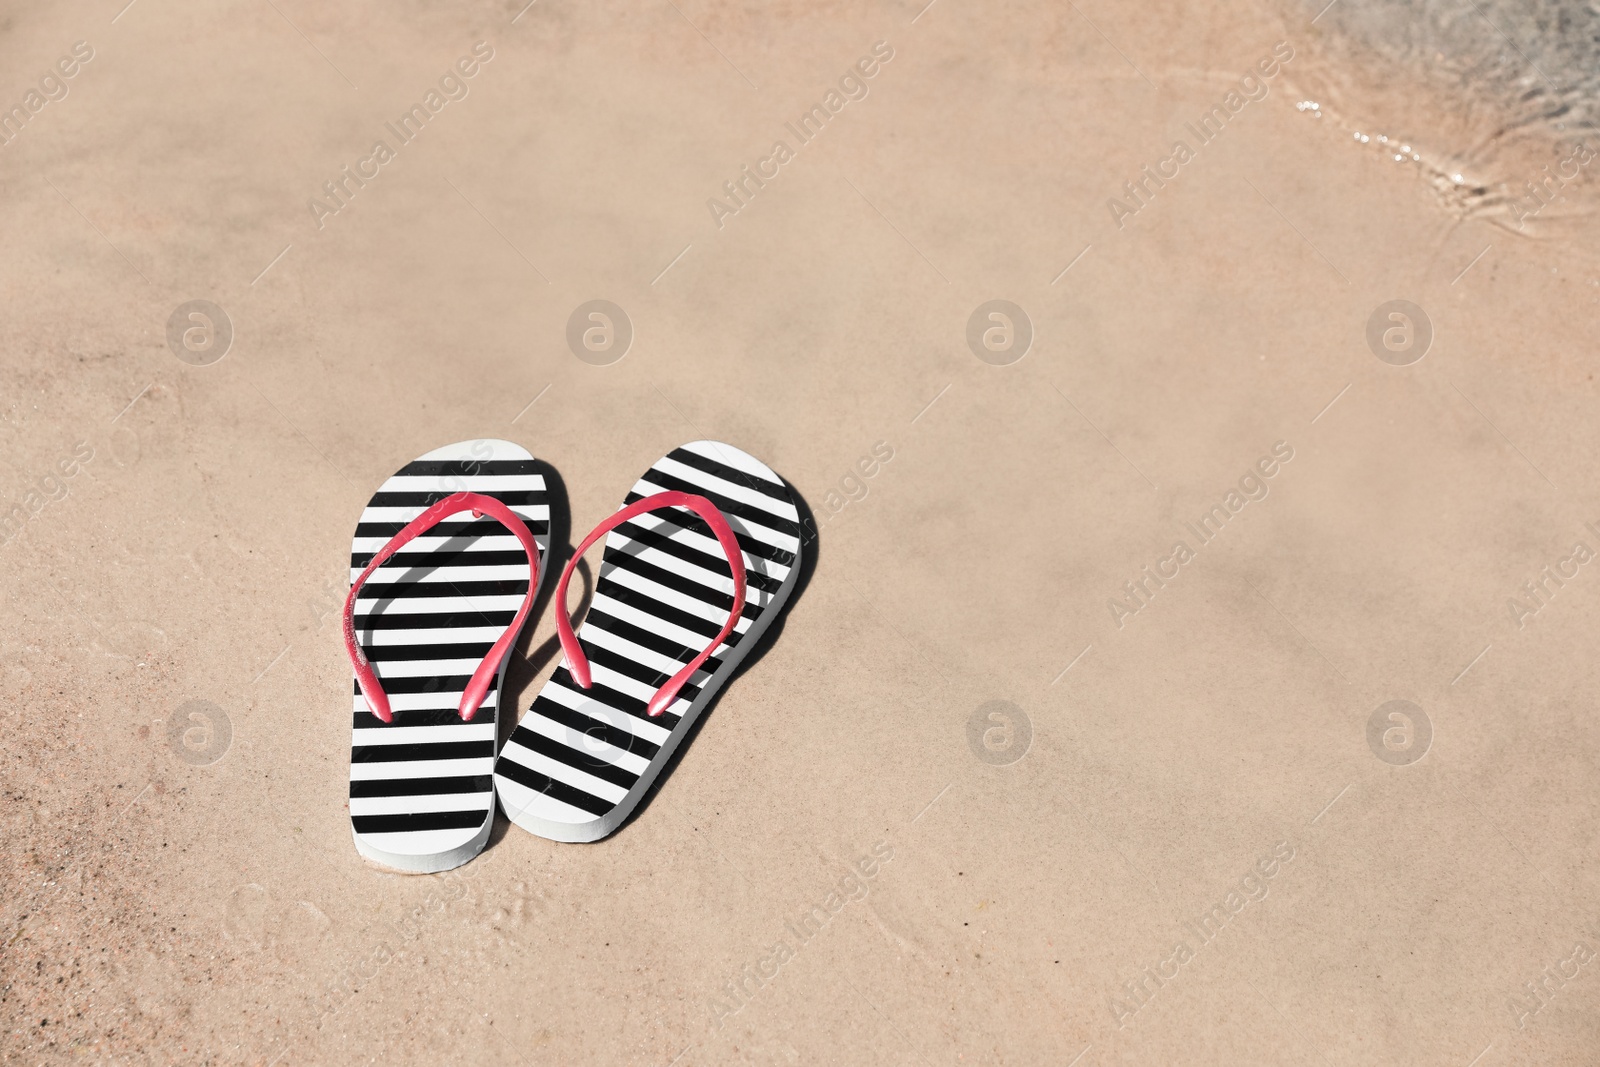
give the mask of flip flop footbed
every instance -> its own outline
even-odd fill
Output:
[[[484,701],[470,722],[461,721],[457,705],[474,671],[515,616],[529,589],[529,559],[515,536],[494,519],[464,511],[415,538],[371,574],[354,605],[355,633],[391,702],[393,721],[386,724],[371,713],[357,683],[354,689],[349,809],[356,846],[364,856],[398,869],[425,872],[447,870],[475,856],[487,841],[493,817],[492,769],[495,755],[498,701],[508,653]],[[469,491],[497,498],[524,520],[544,556],[549,544],[549,509],[545,480],[528,451],[500,439],[446,445],[408,464],[385,482],[363,511],[351,548],[352,583],[390,539],[430,505],[454,493]]]
[[[646,704],[659,687],[694,658],[719,634],[734,603],[731,572],[721,547],[708,525],[686,508],[674,507],[637,516],[608,533],[592,602],[576,637],[591,662],[593,687],[585,690],[574,681],[564,661],[538,695],[496,762],[495,783],[503,810],[521,827],[556,841],[593,841],[612,833],[636,806],[706,705],[778,614],[798,580],[801,552],[799,514],[793,492],[772,470],[743,451],[722,443],[702,441],[682,446],[656,463],[627,496],[623,506],[662,491],[676,490],[709,498],[723,514],[739,541],[746,573],[746,604],[734,631],[684,686],[674,703],[657,718],[646,715]]]

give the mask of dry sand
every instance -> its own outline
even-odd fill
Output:
[[[1593,636],[1600,622],[1596,391],[1596,174],[1571,146],[1595,135],[1582,26],[1517,21],[1514,7],[1237,2],[821,5],[311,4],[304,1],[13,3],[0,16],[0,105],[23,104],[27,124],[0,152],[0,428],[6,532],[0,648],[0,1059],[7,1063],[424,1064],[1580,1064],[1600,1053],[1600,878]],[[488,436],[515,439],[561,472],[574,531],[588,530],[663,451],[701,436],[736,442],[791,480],[817,516],[816,569],[765,655],[729,687],[649,807],[604,843],[561,846],[503,826],[481,858],[445,877],[391,875],[357,859],[345,810],[350,679],[335,626],[352,526],[370,492],[398,465],[444,442]],[[636,336],[620,362],[594,367],[567,350],[568,315],[599,297],[625,308]],[[190,299],[219,305],[234,333],[221,361],[190,366],[168,346],[168,319]],[[1021,360],[993,366],[968,347],[968,318],[991,299],[1021,307],[1033,336]],[[880,41],[894,54],[809,144],[786,130]],[[493,52],[409,145],[386,130],[480,42]],[[1387,358],[1368,347],[1368,318],[1393,299],[1422,308],[1432,340]],[[551,666],[548,610],[511,675],[518,708]],[[722,190],[783,140],[792,157],[740,207]],[[1181,141],[1189,157],[1141,204],[1123,188]],[[1227,98],[1276,46],[1292,52],[1255,100]],[[859,901],[828,897],[876,845],[881,855]],[[1577,174],[1549,207],[1525,198],[1546,167]],[[336,213],[323,187],[349,167],[373,173]],[[1204,145],[1185,127],[1220,105],[1227,126]],[[894,454],[869,480],[851,474],[880,441]],[[1191,529],[1216,504],[1229,519],[1208,541]],[[793,925],[815,905],[829,920],[811,937]]]

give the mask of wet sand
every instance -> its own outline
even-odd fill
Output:
[[[1298,3],[777,6],[472,3],[455,8],[138,2],[7,7],[0,28],[0,105],[22,107],[0,150],[0,416],[4,613],[0,628],[0,1063],[396,1063],[1579,1064],[1600,1047],[1600,892],[1592,636],[1600,622],[1600,505],[1594,485],[1596,304],[1593,36],[1578,10]],[[726,690],[651,803],[604,843],[559,846],[501,824],[482,856],[449,875],[399,876],[358,859],[347,815],[349,669],[337,634],[351,529],[372,490],[400,464],[442,443],[488,436],[513,439],[559,471],[579,536],[665,451],[699,437],[735,442],[791,481],[815,515],[815,568],[771,646]],[[595,298],[625,309],[633,343],[607,366],[568,350],[568,317]],[[523,708],[553,664],[549,610],[522,641],[505,707]],[[219,307],[232,334],[184,338],[183,304]],[[422,132],[391,129],[421,103]]]

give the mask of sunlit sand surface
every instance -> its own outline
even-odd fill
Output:
[[[0,1061],[9,1064],[1114,1064],[1592,1064],[1600,970],[1595,634],[1600,632],[1597,21],[1588,6],[1301,0],[664,4],[121,1],[0,8],[0,155]],[[614,509],[649,463],[689,440],[730,441],[786,478],[810,508],[815,563],[772,642],[726,687],[654,797],[603,843],[564,846],[499,823],[484,854],[447,876],[403,876],[365,864],[352,845],[348,803],[352,679],[338,635],[353,526],[374,489],[405,461],[445,442],[511,439],[560,473],[574,542]],[[549,606],[520,644],[501,707],[525,709],[559,658]],[[587,349],[593,307],[627,319],[625,352]]]

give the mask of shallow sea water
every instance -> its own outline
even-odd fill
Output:
[[[1433,190],[1442,209],[1459,220],[1479,218],[1527,236],[1542,237],[1593,224],[1594,151],[1600,150],[1600,6],[1576,2],[1520,4],[1496,0],[1410,0],[1406,2],[1295,0],[1284,7],[1286,22],[1312,20],[1291,77],[1301,94],[1299,108],[1306,118],[1386,163],[1411,168]]]

